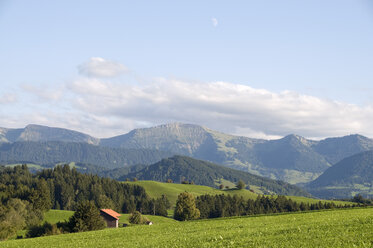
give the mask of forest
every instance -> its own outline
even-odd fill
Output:
[[[116,211],[124,213],[130,213],[136,210],[144,214],[167,215],[167,207],[170,207],[167,198],[164,196],[158,199],[151,199],[141,186],[126,184],[107,178],[98,177],[100,176],[78,173],[76,169],[70,169],[69,165],[57,166],[52,169],[45,169],[33,175],[28,169],[26,165],[12,167],[0,167],[0,239],[6,238],[12,235],[18,230],[39,224],[43,219],[43,213],[50,209],[75,210],[80,203],[86,201],[92,201],[97,208],[110,208]]]

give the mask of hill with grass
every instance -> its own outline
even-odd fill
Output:
[[[302,247],[306,248],[321,247],[370,247],[372,235],[371,236],[373,212],[373,208],[350,209],[303,213],[290,213],[268,216],[238,217],[180,222],[155,223],[151,226],[139,225],[122,228],[51,236],[30,239],[12,240],[1,242],[0,247],[80,247],[177,247],[214,247]]]
[[[357,194],[360,194],[366,197],[373,198],[373,151],[367,151],[349,157],[344,159],[325,171],[320,177],[308,184],[307,187],[315,196],[326,198],[349,198]]]
[[[253,200],[257,198],[259,194],[245,189],[239,190],[235,188],[223,189],[222,190],[206,186],[172,183],[167,183],[152,181],[137,181],[135,182],[126,182],[124,183],[134,184],[138,185],[144,188],[147,194],[152,198],[158,198],[162,196],[162,195],[166,195],[170,202],[174,205],[179,194],[186,191],[192,194],[196,197],[202,195],[208,194],[209,195],[218,195],[223,194],[232,196],[236,195],[245,199],[251,199]],[[314,204],[320,201],[323,203],[333,203],[337,205],[353,205],[353,203],[344,201],[340,201],[322,200],[308,197],[296,196],[285,196],[298,203],[302,203]]]
[[[227,186],[234,186],[241,180],[250,188],[257,190],[261,193],[268,194],[295,195],[304,196],[310,196],[308,193],[296,186],[280,181],[278,181],[225,167],[208,162],[184,156],[176,156],[162,160],[161,161],[146,167],[139,171],[130,173],[121,178],[123,180],[126,178],[136,178],[142,180],[150,180],[164,182],[170,179],[175,182],[184,182],[182,181],[192,182],[199,185],[203,185],[212,187],[216,187],[220,185]]]

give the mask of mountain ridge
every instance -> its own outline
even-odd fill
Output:
[[[324,198],[350,198],[357,194],[361,194],[365,197],[373,198],[373,150],[355,154],[342,160],[326,170],[320,177],[306,185],[306,189],[316,196]]]
[[[256,139],[243,136],[238,136],[227,134],[194,124],[172,123],[148,128],[135,129],[125,134],[103,139],[96,138],[82,133],[66,129],[48,127],[37,125],[30,125],[23,129],[10,129],[0,128],[0,143],[10,143],[23,140],[78,142],[93,144],[97,146],[132,149],[147,149],[164,151],[174,155],[178,154],[208,161],[228,167],[275,179],[283,180],[292,183],[306,183],[315,179],[335,163],[350,155],[373,149],[373,140],[360,135],[351,135],[324,139],[319,141],[307,139],[301,136],[292,134],[279,139],[273,140]]]

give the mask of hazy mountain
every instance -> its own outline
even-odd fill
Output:
[[[127,134],[107,139],[101,140],[100,145],[115,147],[141,148],[167,150],[175,153],[209,161],[227,166],[233,168],[242,170],[276,179],[283,179],[294,183],[308,181],[315,178],[331,165],[324,158],[311,148],[316,142],[307,140],[299,136],[291,135],[279,140],[274,140],[270,141],[230,135],[211,130],[200,126],[188,124],[174,123],[150,128],[138,129],[134,130]]]
[[[174,155],[168,152],[146,149],[131,149],[117,148],[103,147],[82,143],[72,143],[53,141],[47,142],[24,142],[6,143],[0,144],[0,163],[4,164],[24,162],[30,162],[38,164],[51,164],[61,162],[78,162],[98,165],[108,168],[126,167],[127,166],[139,164],[152,164],[164,158]]]
[[[229,135],[196,125],[176,123],[147,128],[136,129],[126,134],[101,140],[82,133],[64,129],[30,125],[23,129],[0,129],[0,142],[31,141],[48,141],[55,140],[69,142],[81,142],[95,144],[104,147],[135,149],[148,149],[164,151],[170,154],[178,154],[208,161],[255,174],[294,183],[302,183],[314,180],[333,164],[348,156],[364,151],[373,149],[373,140],[359,135],[353,135],[337,138],[330,138],[319,141],[309,140],[296,135],[289,135],[279,140],[265,140]]]
[[[31,141],[52,141],[75,142],[80,142],[97,145],[99,143],[99,139],[90,136],[79,132],[66,129],[59,128],[49,127],[38,125],[29,125],[22,129],[12,129],[0,128],[0,142],[8,142]]]
[[[184,180],[189,181],[199,185],[204,185],[212,187],[216,187],[221,184],[233,186],[240,180],[243,180],[246,184],[255,189],[267,194],[272,193],[284,195],[293,195],[310,196],[307,192],[293,185],[283,182],[270,179],[244,172],[228,168],[208,162],[183,156],[175,156],[170,158],[164,159],[137,172],[133,172],[123,176],[122,181],[127,177],[132,178],[136,177],[141,180],[151,180],[164,182],[169,179],[171,179],[175,182],[180,182]]]
[[[197,156],[204,157],[209,156],[211,159],[216,158],[216,144],[209,131],[205,128],[197,125],[173,123],[174,124],[169,124],[158,126],[151,128],[135,129],[127,134],[105,139],[101,139],[100,145],[113,147],[132,148],[140,148],[155,149],[172,152],[178,154]]]
[[[326,198],[347,198],[355,195],[359,193],[365,196],[373,197],[373,151],[367,151],[348,157],[337,163],[328,169],[320,176],[315,180],[309,183],[307,187],[315,196]]]
[[[364,151],[373,150],[373,140],[363,136],[359,135],[350,135],[346,136],[337,138],[328,138],[319,142],[313,146],[314,150],[325,157],[325,158],[330,164],[334,164],[342,160],[342,159]]]

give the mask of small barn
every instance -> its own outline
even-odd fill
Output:
[[[101,216],[103,217],[107,224],[107,227],[116,228],[118,228],[118,223],[120,214],[111,209],[101,209],[100,212]]]

